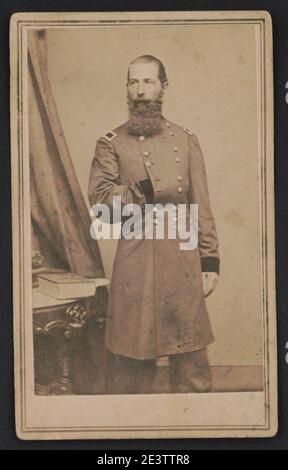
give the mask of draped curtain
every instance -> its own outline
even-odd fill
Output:
[[[78,182],[62,129],[48,76],[45,31],[35,31],[29,35],[29,137],[30,163],[31,211],[33,240],[37,240],[46,266],[59,267],[90,277],[104,277],[103,267],[97,242],[90,237],[90,216]]]

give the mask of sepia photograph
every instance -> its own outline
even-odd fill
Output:
[[[276,313],[275,297],[272,21],[267,11],[229,12],[47,13],[19,13],[12,16],[10,30],[13,239],[13,276],[15,383],[17,436],[23,439],[180,438],[185,437],[269,437],[277,432]]]

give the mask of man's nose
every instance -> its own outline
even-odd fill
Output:
[[[140,97],[144,95],[145,93],[142,85],[139,85],[138,88],[137,93],[138,97]]]

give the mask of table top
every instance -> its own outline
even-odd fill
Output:
[[[47,307],[62,306],[71,304],[83,299],[84,298],[62,299],[55,299],[55,298],[42,293],[37,289],[39,288],[33,288],[32,293],[32,303],[33,309],[39,309]]]

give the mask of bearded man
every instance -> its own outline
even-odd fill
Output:
[[[146,204],[174,204],[185,204],[189,210],[191,204],[198,204],[198,245],[195,249],[181,250],[179,246],[180,238],[127,239],[122,237],[119,241],[114,263],[109,298],[106,327],[106,347],[108,351],[107,380],[107,393],[152,393],[157,361],[163,356],[169,359],[170,392],[207,392],[211,390],[211,372],[207,355],[207,346],[214,340],[204,299],[215,289],[219,276],[219,260],[216,228],[210,205],[204,161],[196,136],[189,130],[176,125],[165,119],[162,114],[162,103],[168,84],[165,68],[158,58],[148,55],[136,58],[129,66],[127,88],[129,118],[126,123],[102,136],[97,143],[89,180],[89,199],[92,206],[101,203],[113,207],[113,196],[120,196],[122,204],[137,204],[143,209]],[[155,228],[158,222],[156,210],[154,220]]]

